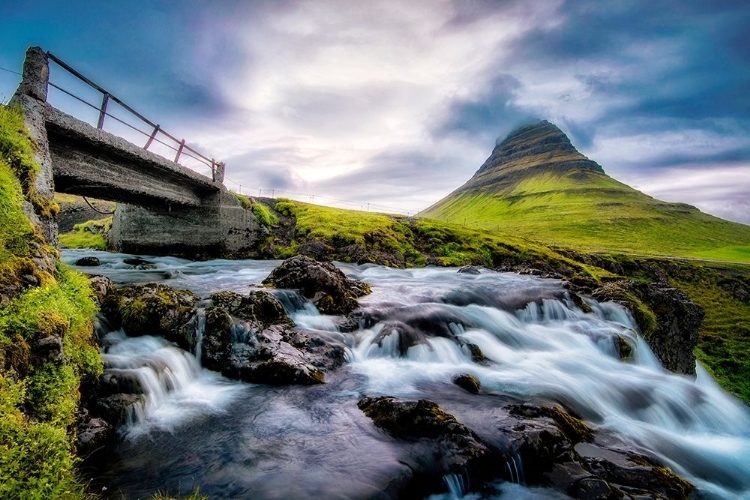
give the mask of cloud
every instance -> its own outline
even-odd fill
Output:
[[[719,204],[722,195],[732,207],[745,207],[741,199],[750,199],[750,181],[739,175],[724,194],[709,199],[699,193],[707,177],[727,179],[727,173],[749,163],[750,147],[750,7],[746,1],[668,0],[664,2],[438,0],[347,2],[342,0],[298,1],[155,2],[150,4],[72,0],[63,4],[45,0],[21,7],[0,5],[0,42],[9,49],[0,55],[0,65],[19,69],[26,44],[43,44],[169,130],[227,162],[227,176],[245,186],[294,191],[322,198],[347,199],[413,209],[425,208],[466,181],[490,153],[497,137],[531,118],[549,119],[569,134],[574,145],[617,178],[651,194],[690,203],[725,214],[738,213]],[[679,172],[703,172],[704,177],[687,176],[670,191],[660,186]],[[0,95],[8,85],[0,78]]]
[[[692,204],[705,211],[730,220],[750,224],[750,199],[747,195],[746,186],[750,185],[750,162],[745,163],[730,163],[724,164],[722,169],[718,170],[706,168],[706,164],[682,166],[678,168],[669,168],[662,171],[658,180],[649,179],[649,192],[658,198],[668,201],[684,201],[686,196],[692,200]],[[745,186],[745,189],[738,189],[738,186]]]

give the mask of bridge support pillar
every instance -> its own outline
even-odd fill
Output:
[[[109,235],[109,243],[112,248],[125,253],[180,256],[192,259],[197,259],[254,255],[259,245],[268,234],[268,230],[258,223],[251,211],[244,209],[233,195],[224,191],[206,199],[202,206],[196,207],[177,205],[147,208],[128,204],[118,204]]]
[[[49,68],[47,54],[39,47],[31,47],[27,50],[22,72],[22,80],[10,102],[22,109],[26,125],[31,137],[38,147],[34,148],[34,159],[42,170],[36,175],[35,188],[38,193],[51,201],[54,196],[54,187],[52,162],[49,150],[46,126],[46,105],[49,74]],[[36,213],[31,205],[24,206],[24,211],[29,218],[40,226],[48,242],[52,245],[57,245],[58,235],[56,216],[52,214],[46,214]]]

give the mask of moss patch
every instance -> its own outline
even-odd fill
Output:
[[[31,145],[26,135],[21,114],[0,106],[0,448],[0,498],[84,498],[84,488],[77,478],[72,432],[80,397],[78,390],[82,378],[97,376],[103,370],[97,346],[93,343],[92,319],[96,311],[88,281],[83,275],[69,270],[59,263],[55,268],[56,251],[47,246],[38,229],[25,217],[22,208],[24,202],[32,203],[37,214],[48,215],[54,212],[54,205],[46,199],[37,199],[34,183],[38,167],[34,165]],[[60,346],[60,356],[53,360],[37,357],[33,347],[39,340],[53,338],[53,344]]]
[[[108,246],[106,236],[111,228],[112,222],[112,216],[101,219],[93,220],[75,225],[73,231],[60,235],[59,240],[61,245],[68,248],[91,248],[101,250],[107,250]]]

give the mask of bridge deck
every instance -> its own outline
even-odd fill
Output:
[[[217,193],[223,189],[222,184],[133,144],[119,137],[92,126],[60,111],[45,102],[45,120],[55,182],[56,191],[142,205],[173,204],[196,206],[207,196]]]

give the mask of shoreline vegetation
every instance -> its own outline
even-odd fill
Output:
[[[102,373],[102,364],[92,325],[98,308],[86,276],[67,268],[59,260],[58,250],[48,245],[29,217],[32,208],[35,213],[56,214],[60,206],[36,193],[32,143],[30,144],[20,112],[0,105],[0,325],[0,498],[83,498],[91,495],[75,466],[80,462],[75,452],[76,430],[82,387]],[[395,267],[479,265],[494,269],[521,272],[564,279],[583,290],[624,279],[643,284],[657,282],[679,288],[706,311],[695,354],[723,388],[750,404],[750,265],[590,253],[547,246],[500,230],[480,230],[437,220],[333,209],[284,199],[238,199],[270,232],[254,254],[233,256],[239,258],[285,258],[302,253],[318,260],[335,260],[358,263],[371,262]],[[103,248],[108,222],[80,223],[70,236],[61,236],[64,245]],[[641,319],[645,336],[654,328],[655,314],[635,296],[629,305]],[[201,498],[197,492],[188,498]],[[153,498],[170,498],[157,494]]]

